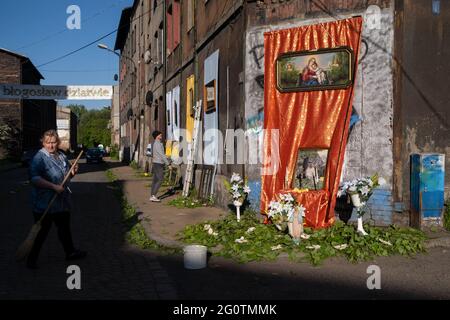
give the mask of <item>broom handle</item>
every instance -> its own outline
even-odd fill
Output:
[[[70,176],[72,170],[79,160],[82,154],[83,154],[83,150],[82,149],[78,156],[75,160],[70,169],[66,175],[62,183],[61,182],[61,186],[64,186]],[[40,218],[39,223],[41,222],[48,212],[51,206],[56,199],[58,195],[58,193],[55,193],[48,205],[42,217]]]

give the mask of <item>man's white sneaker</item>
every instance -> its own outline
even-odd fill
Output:
[[[160,202],[162,201],[155,196],[151,196],[149,200],[153,202]]]

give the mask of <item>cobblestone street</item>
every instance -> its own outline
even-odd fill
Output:
[[[64,252],[57,238],[54,225],[44,245],[38,263],[40,267],[38,270],[29,270],[21,263],[17,263],[14,258],[15,250],[25,238],[32,224],[30,200],[30,186],[26,184],[27,177],[25,169],[16,169],[1,173],[0,198],[0,299],[173,299],[177,297],[173,284],[154,255],[127,245],[124,240],[124,230],[121,220],[120,206],[112,191],[108,187],[103,165],[93,165],[81,164],[80,172],[70,185],[73,192],[72,231],[75,245],[89,253],[86,259],[69,263],[64,260]],[[68,290],[66,284],[67,279],[70,275],[65,273],[67,266],[72,264],[78,265],[81,269],[81,290]]]

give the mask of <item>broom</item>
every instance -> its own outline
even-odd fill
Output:
[[[41,228],[41,221],[44,219],[53,203],[56,199],[59,194],[55,193],[48,205],[42,216],[32,227],[28,235],[22,244],[21,244],[16,253],[16,260],[21,261],[27,257],[32,248],[37,235]],[[72,170],[79,160],[83,152],[82,150],[72,165],[70,169],[66,175],[61,185],[62,187],[66,183],[70,175]]]

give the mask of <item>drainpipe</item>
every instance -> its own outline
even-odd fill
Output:
[[[166,81],[167,75],[167,47],[166,49],[167,43],[167,29],[166,25],[167,21],[166,16],[166,0],[163,0],[163,53],[163,61],[164,65],[163,70],[164,68],[163,77],[163,92],[164,110],[164,114],[166,118],[167,116],[167,103],[166,99],[167,85]],[[165,135],[166,135],[165,139],[167,140],[167,130]],[[165,125],[164,123],[165,127],[167,123],[167,118]]]

